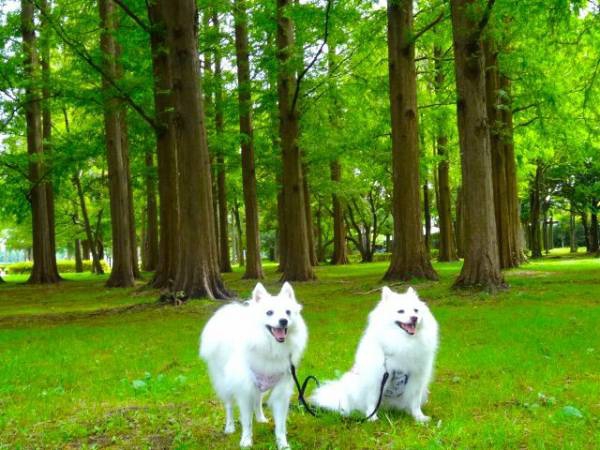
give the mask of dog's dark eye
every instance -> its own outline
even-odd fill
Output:
[[[291,315],[291,311],[290,310],[286,310],[286,313],[288,316]]]
[[[265,313],[269,316],[272,316],[274,312],[272,311],[274,310],[270,310]]]
[[[414,312],[417,313],[418,313],[419,310],[418,309],[414,309]]]
[[[404,314],[405,311],[402,309],[397,311],[399,312],[397,313],[401,314]]]

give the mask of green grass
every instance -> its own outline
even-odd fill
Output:
[[[568,259],[558,251],[555,256],[527,264],[505,274],[512,288],[495,296],[449,290],[460,264],[435,264],[442,281],[414,283],[440,322],[441,344],[430,400],[423,411],[434,418],[429,426],[419,426],[409,417],[401,413],[381,414],[377,423],[362,423],[327,413],[316,420],[302,411],[294,400],[288,420],[288,437],[292,448],[352,449],[357,448],[600,448],[600,260],[584,257]],[[210,386],[203,363],[197,359],[198,334],[218,302],[194,301],[180,307],[153,307],[158,292],[140,289],[110,290],[103,287],[105,278],[72,273],[59,287],[34,287],[16,283],[25,278],[7,277],[8,284],[0,285],[0,448],[237,448],[239,434],[223,435],[224,413]],[[368,313],[377,300],[386,263],[317,268],[319,281],[294,285],[311,333],[307,350],[299,370],[301,376],[312,373],[325,380],[349,368]],[[275,448],[271,424],[254,424],[255,448]],[[242,280],[240,271],[225,276],[228,286],[247,297],[254,283]],[[273,290],[279,287],[274,266],[267,266],[266,287]]]

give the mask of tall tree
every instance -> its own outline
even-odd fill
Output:
[[[32,213],[32,236],[33,268],[28,282],[35,284],[47,284],[59,282],[60,278],[56,269],[56,255],[54,249],[53,223],[54,212],[49,210],[53,207],[53,201],[49,200],[48,195],[52,188],[48,179],[49,175],[47,166],[44,161],[44,152],[42,122],[42,110],[40,102],[40,85],[39,65],[34,20],[34,6],[31,0],[21,0],[21,30],[23,41],[23,65],[26,82],[25,93],[25,110],[27,130],[27,148],[29,156],[29,179],[31,186],[29,193],[29,197]]]
[[[489,1],[483,13],[475,14],[481,2],[475,0],[450,0],[451,9],[457,92],[457,113],[462,169],[462,192],[464,203],[464,263],[460,274],[454,285],[458,287],[479,287],[493,291],[505,285],[500,269],[494,211],[489,128],[487,119],[486,102],[484,57],[481,41],[481,35],[489,19],[493,0]]]
[[[227,194],[227,188],[225,158],[223,143],[224,127],[223,104],[223,89],[221,53],[219,43],[213,47],[214,71],[215,115],[216,141],[216,162],[219,227],[218,231],[219,245],[219,263],[221,272],[232,272],[230,259],[229,246]],[[220,26],[218,14],[213,12],[212,17],[212,21],[216,36],[220,35]]]
[[[388,0],[387,13],[388,18],[387,31],[389,74],[389,91],[392,131],[393,216],[394,220],[394,232],[392,253],[390,265],[384,277],[385,280],[408,280],[414,277],[437,279],[437,275],[430,262],[423,240],[420,203],[418,118],[414,38],[413,33],[413,8],[411,0]]]
[[[145,155],[145,169],[146,199],[145,220],[144,218],[145,228],[143,237],[142,254],[142,268],[146,271],[152,271],[156,269],[158,261],[158,219],[156,195],[156,186],[154,174],[154,163],[153,154],[148,151]]]
[[[531,258],[542,258],[542,244],[540,226],[541,200],[541,194],[543,179],[543,170],[541,162],[538,161],[534,178],[531,183],[530,192],[530,242]]]
[[[282,176],[283,188],[283,212],[280,224],[280,228],[286,235],[282,241],[286,248],[279,250],[285,254],[285,264],[282,268],[282,280],[293,281],[306,281],[316,278],[311,264],[308,242],[308,226],[306,218],[302,164],[298,140],[299,136],[299,119],[296,105],[297,93],[297,84],[296,75],[292,62],[292,54],[294,46],[294,26],[288,10],[291,4],[291,0],[277,0],[277,43],[278,75],[277,79],[279,118],[279,132],[282,150],[283,172]]]
[[[168,50],[172,58],[171,64],[174,99],[174,119],[177,139],[179,178],[179,229],[180,243],[174,290],[184,292],[187,297],[205,297],[223,299],[230,296],[223,283],[219,271],[213,214],[210,163],[206,133],[203,100],[201,94],[201,82],[198,58],[196,19],[197,15],[195,0],[158,0],[158,4],[162,7],[166,21]]]
[[[152,52],[153,82],[153,88],[156,122],[155,133],[156,137],[158,186],[160,202],[159,207],[160,226],[159,233],[159,254],[158,263],[152,285],[158,288],[168,287],[175,278],[177,262],[179,251],[179,209],[177,157],[177,145],[173,117],[174,102],[172,88],[172,79],[170,63],[170,56],[167,50],[167,33],[164,6],[164,2],[153,0],[147,3],[148,14],[151,26],[150,31],[150,44]]]
[[[246,247],[247,251],[245,271],[243,278],[248,279],[260,279],[264,277],[261,260],[257,194],[254,148],[254,133],[252,115],[252,105],[249,52],[248,33],[248,20],[246,0],[234,0],[235,43],[238,84],[238,93],[242,175],[242,181],[245,216]]]
[[[437,199],[439,235],[439,246],[438,261],[443,262],[454,261],[458,259],[452,222],[452,214],[449,171],[448,138],[445,132],[442,124],[437,122],[436,145],[437,154],[440,158],[437,168],[437,180],[438,186],[436,199]],[[434,62],[435,72],[434,87],[436,92],[436,96],[440,99],[445,77],[442,65],[443,50],[437,44],[434,48]]]
[[[113,264],[110,276],[107,282],[107,287],[126,287],[134,285],[134,274],[131,235],[130,210],[130,200],[127,171],[127,156],[123,154],[121,120],[119,112],[121,108],[121,101],[113,89],[112,83],[118,78],[117,57],[117,44],[114,36],[117,25],[116,21],[117,17],[113,0],[98,0],[101,25],[100,47],[102,54],[102,65],[103,69],[102,86],[104,105],[104,116],[105,136],[108,166],[112,237]]]

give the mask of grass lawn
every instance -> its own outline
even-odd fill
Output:
[[[328,413],[316,419],[299,409],[294,399],[288,421],[288,439],[292,448],[360,449],[438,448],[600,448],[600,259],[581,257],[572,259],[560,252],[505,274],[512,288],[495,296],[453,291],[449,288],[461,265],[455,263],[435,264],[442,281],[413,283],[440,322],[441,344],[429,402],[423,411],[434,418],[430,424],[422,427],[402,413],[381,413],[379,422],[365,423]],[[105,289],[104,278],[73,274],[57,287],[33,287],[17,283],[25,278],[10,275],[0,287],[0,448],[238,448],[239,430],[232,436],[223,435],[224,413],[211,388],[203,363],[197,359],[198,336],[203,325],[219,302],[193,301],[181,307],[155,307],[156,291],[141,289]],[[302,377],[311,372],[321,379],[332,378],[351,366],[354,352],[370,310],[378,299],[378,291],[387,263],[317,268],[319,281],[294,285],[310,332],[309,345],[299,371]],[[255,448],[274,448],[273,424],[254,424]],[[228,285],[246,297],[254,286],[237,272],[225,276]],[[265,284],[270,291],[279,288],[274,266],[268,266]]]

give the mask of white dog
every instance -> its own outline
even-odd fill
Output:
[[[417,293],[411,288],[404,294],[393,293],[388,287],[383,287],[381,301],[370,314],[367,328],[359,344],[353,368],[338,380],[328,382],[314,392],[310,399],[312,403],[324,408],[337,411],[345,415],[356,409],[368,416],[376,409],[384,373],[388,371],[389,377],[385,385],[381,407],[398,409],[407,411],[419,422],[429,421],[430,417],[424,415],[421,409],[427,398],[429,384],[432,377],[434,360],[438,344],[438,325],[426,304],[419,299]],[[370,420],[376,420],[378,415],[374,414]]]
[[[287,448],[286,422],[293,385],[289,364],[298,364],[307,342],[307,328],[300,314],[302,307],[297,302],[291,285],[285,282],[278,296],[270,296],[262,284],[258,283],[252,294],[252,299],[244,303],[231,303],[219,309],[207,323],[201,335],[200,356],[207,362],[211,381],[218,395],[224,403],[226,415],[225,433],[233,433],[235,429],[233,413],[233,402],[239,407],[242,430],[240,447],[252,446],[252,421],[254,412],[257,422],[267,422],[262,410],[262,397],[265,392],[271,391],[269,402],[274,416],[276,441],[279,448]]]

